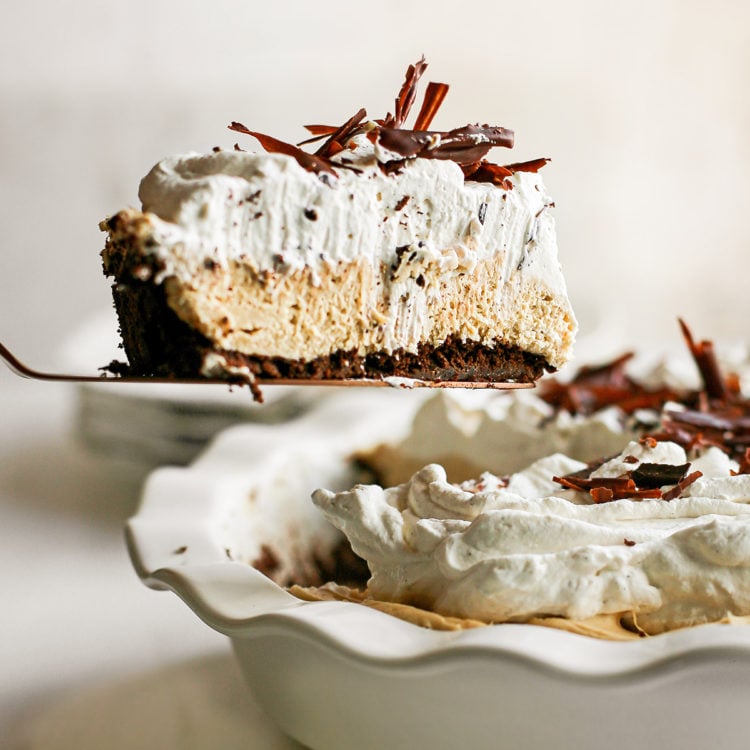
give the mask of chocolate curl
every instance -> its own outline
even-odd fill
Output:
[[[303,168],[316,174],[325,173],[335,177],[336,173],[326,160],[315,155],[306,152],[296,146],[284,142],[267,135],[252,131],[240,123],[232,122],[228,129],[253,136],[267,152],[284,154],[293,157]]]
[[[703,475],[701,471],[696,470],[679,481],[674,487],[663,494],[662,498],[666,501],[670,501],[680,496],[685,489]]]
[[[507,179],[517,172],[537,172],[551,160],[548,158],[540,158],[538,159],[505,165],[499,165],[483,160],[477,163],[464,166],[463,170],[465,179],[477,182],[487,182],[508,189],[512,189],[512,183]]]
[[[338,126],[323,125],[317,125],[314,124],[302,126],[312,134],[311,137],[297,143],[298,147],[319,141],[335,132],[338,128]]]
[[[483,160],[473,164],[466,165],[462,168],[464,173],[464,179],[476,182],[490,183],[507,190],[512,188],[512,184],[508,179],[514,175],[512,171],[505,167]]]
[[[415,131],[384,127],[380,129],[377,136],[381,145],[388,150],[396,153],[403,158],[428,158],[452,160],[462,165],[475,163],[481,161],[490,149],[496,146],[513,147],[513,131],[501,127],[470,125],[445,132],[433,131]]]
[[[387,115],[383,123],[385,127],[401,128],[406,120],[416,98],[417,83],[428,66],[423,55],[418,62],[408,67],[404,82],[395,101],[395,115]]]
[[[687,325],[682,319],[678,319],[679,324],[683,335],[701,375],[707,396],[721,401],[727,401],[728,391],[720,370],[711,341],[695,342]]]
[[[541,386],[541,398],[556,409],[569,411],[574,414],[590,414],[607,406],[617,405],[623,412],[630,414],[639,409],[660,409],[666,401],[678,399],[679,395],[673,389],[667,388],[650,389],[632,380],[626,373],[626,366],[633,354],[627,353],[605,364],[594,367],[582,367],[568,384],[553,380],[549,380]]]
[[[543,157],[526,161],[503,165],[505,169],[509,170],[513,173],[520,172],[529,172],[536,173],[548,163],[552,160],[547,157]]]
[[[447,84],[430,82],[426,90],[423,103],[414,125],[414,130],[427,130],[432,122],[448,91],[449,87]]]
[[[352,134],[366,116],[367,114],[365,108],[361,108],[342,125],[334,131],[322,146],[315,152],[317,156],[324,158],[329,157],[344,149],[344,143]]]
[[[337,130],[338,126],[325,125],[319,124],[313,124],[309,125],[305,125],[304,128],[314,136],[319,137],[329,135]]]

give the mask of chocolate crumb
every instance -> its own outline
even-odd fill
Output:
[[[478,211],[478,220],[482,226],[484,224],[488,205],[486,202],[482,202],[479,206]]]
[[[304,208],[304,217],[311,221],[317,221],[318,217],[317,211],[312,208]]]
[[[631,547],[636,545],[636,542],[632,540],[625,538],[623,541],[623,543],[627,546]]]
[[[406,206],[410,199],[410,195],[403,195],[399,200],[394,207],[394,212],[398,212],[402,210]]]

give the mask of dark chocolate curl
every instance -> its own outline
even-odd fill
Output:
[[[228,129],[255,137],[267,152],[284,154],[293,157],[303,168],[316,174],[325,173],[336,177],[336,173],[328,161],[315,155],[304,151],[296,146],[284,142],[267,135],[252,131],[240,123],[232,122]]]
[[[682,319],[678,319],[679,324],[686,342],[689,348],[702,377],[707,397],[723,401],[727,400],[728,392],[724,379],[721,374],[711,341],[695,342],[687,325]]]
[[[514,137],[513,131],[500,127],[469,125],[446,132],[434,131],[414,131],[383,127],[378,134],[378,140],[384,148],[397,154],[403,158],[428,158],[454,160],[460,165],[474,164],[481,161],[491,148],[498,146],[512,148]]]
[[[350,118],[341,126],[335,130],[321,147],[316,151],[316,155],[323,158],[332,156],[344,147],[344,142],[351,136],[367,114],[365,108],[360,108],[357,113]]]
[[[529,172],[536,173],[550,161],[552,160],[547,157],[544,157],[526,161],[503,165],[505,169],[509,169],[512,173],[521,172]]]
[[[408,67],[405,79],[395,103],[395,116],[388,115],[385,119],[384,124],[388,127],[401,128],[407,117],[416,98],[417,83],[428,66],[423,55],[418,62]]]
[[[424,130],[428,129],[433,120],[447,93],[449,88],[448,84],[430,82],[426,90],[422,106],[414,124],[414,130]]]
[[[667,485],[673,485],[678,483],[686,474],[690,467],[690,463],[680,465],[676,465],[644,462],[636,469],[632,473],[632,478],[640,488],[658,488]]]

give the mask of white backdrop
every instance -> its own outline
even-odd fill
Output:
[[[603,321],[623,343],[675,341],[675,315],[685,315],[699,336],[742,337],[750,309],[747,228],[750,214],[750,5],[739,0],[633,0],[629,3],[539,0],[521,3],[381,0],[377,3],[156,0],[54,2],[33,0],[4,7],[0,49],[0,338],[40,367],[54,364],[53,351],[71,327],[110,304],[108,283],[101,274],[99,220],[124,206],[137,204],[137,183],[154,162],[166,154],[231,146],[237,138],[225,128],[233,118],[284,139],[300,139],[304,122],[341,122],[362,105],[377,116],[390,107],[406,66],[424,53],[430,63],[427,79],[450,82],[452,88],[434,127],[448,128],[476,120],[514,128],[517,143],[509,161],[551,155],[544,177],[555,199],[561,254],[572,299],[586,334]]]

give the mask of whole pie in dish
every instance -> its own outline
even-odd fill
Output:
[[[442,465],[427,465],[401,484],[387,488],[362,484],[342,492],[319,489],[312,498],[330,522],[344,532],[356,553],[366,560],[371,574],[364,590],[351,590],[333,585],[318,589],[293,589],[302,598],[338,598],[364,602],[430,627],[473,627],[481,623],[533,622],[609,638],[638,637],[716,621],[741,621],[750,615],[750,401],[741,393],[738,376],[722,374],[710,342],[695,342],[685,326],[683,330],[703,381],[699,390],[641,383],[625,375],[623,357],[601,368],[584,368],[569,384],[550,384],[540,397],[558,413],[540,429],[570,435],[570,420],[578,415],[577,438],[590,429],[596,437],[604,409],[619,411],[619,446],[614,455],[586,460],[555,452],[503,476],[488,472],[463,482],[450,482]]]

